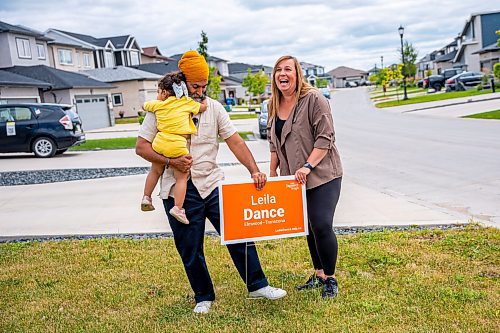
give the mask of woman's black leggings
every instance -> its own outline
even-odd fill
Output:
[[[342,177],[340,177],[319,186],[306,191],[308,216],[309,218],[309,234],[307,237],[308,246],[315,270],[323,269],[326,275],[333,275],[335,272],[338,250],[338,245],[336,236],[333,230],[333,218],[340,194]]]

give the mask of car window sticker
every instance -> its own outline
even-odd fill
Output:
[[[35,114],[38,115],[41,113],[40,109],[35,109]]]
[[[15,126],[15,122],[7,122],[6,125],[6,132],[7,136],[15,136],[16,134]]]

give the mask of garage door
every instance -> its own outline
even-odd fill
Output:
[[[94,95],[92,96],[75,96],[76,104],[78,113],[81,119],[84,130],[88,130],[107,127],[111,126],[110,121],[107,100],[107,96],[98,96]]]

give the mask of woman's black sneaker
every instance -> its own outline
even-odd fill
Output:
[[[321,287],[325,282],[324,278],[318,277],[314,274],[309,277],[305,284],[297,286],[296,289],[300,291],[300,290],[304,290],[308,289],[317,288]]]
[[[332,277],[328,277],[324,282],[323,287],[322,296],[324,299],[329,298],[334,298],[337,296],[338,292],[338,284],[336,279]]]

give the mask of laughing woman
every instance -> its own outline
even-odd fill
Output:
[[[338,286],[335,274],[338,248],[337,239],[333,229],[333,217],[340,193],[342,175],[343,173],[339,154],[335,145],[335,139],[332,114],[328,100],[316,89],[304,80],[301,67],[297,59],[291,56],[282,56],[277,61],[273,69],[272,90],[272,97],[269,103],[268,137],[271,152],[270,175],[277,176],[278,167],[281,176],[294,175],[298,182],[306,185],[306,192],[310,232],[307,238],[308,245],[315,271],[305,284],[297,287],[298,290],[322,287],[322,298],[335,298],[338,292]]]

